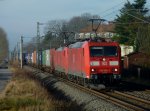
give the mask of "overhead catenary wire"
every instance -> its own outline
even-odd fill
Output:
[[[120,8],[118,9],[114,9],[113,7],[109,9],[111,9],[111,12],[106,14],[106,13],[104,14],[106,15],[102,15],[101,18],[103,18],[107,17],[116,13],[120,10]],[[115,7],[119,6],[119,4],[115,6]],[[105,11],[104,12],[107,12],[107,10]],[[122,3],[124,3],[123,1]],[[100,12],[99,14],[101,14]],[[111,18],[113,18],[112,16]],[[112,9],[113,9],[113,10],[112,11]],[[109,11],[110,10],[108,10],[108,11]]]
[[[98,14],[101,14],[107,12],[110,10],[111,10],[118,7],[119,6],[125,2],[122,2],[110,8],[103,11]],[[118,8],[118,10],[119,10],[119,9]]]
[[[135,18],[136,19],[144,22],[150,24],[150,22],[147,21],[138,17],[131,14],[127,12],[125,12],[126,14],[130,16]]]
[[[113,13],[120,10],[118,9],[116,10],[115,10],[107,14],[106,14],[103,16],[101,17],[103,18],[113,14],[115,14]]]
[[[116,22],[112,22],[115,24],[148,24],[150,23],[142,22],[134,22],[126,23]],[[111,22],[113,21],[109,21],[107,22]]]
[[[135,10],[133,11],[137,10],[135,11],[147,10],[149,11],[150,9],[126,9],[129,10]]]
[[[118,4],[102,12],[99,13],[101,14],[110,10],[111,10],[124,3],[125,2],[122,2]],[[117,9],[112,11],[111,12],[102,16],[101,18],[103,18],[111,15],[115,13],[113,12],[116,12],[120,10],[121,9]],[[137,17],[135,17],[135,16],[130,14],[130,16],[131,16],[144,22],[148,22]],[[137,10],[138,11],[143,9],[127,9],[130,10]],[[145,8],[147,9],[146,10],[150,11],[150,9]],[[146,5],[149,6],[150,4]],[[111,16],[111,18],[112,18],[112,17]]]
[[[107,12],[110,10],[112,11],[112,9],[119,8],[117,7],[124,3],[129,1],[130,2],[129,0],[126,1],[124,1],[114,6],[103,11],[98,14],[101,14]],[[117,9],[117,11],[119,10],[121,9]],[[149,3],[148,6],[150,5]],[[113,10],[113,12],[114,12],[114,11]]]
[[[143,19],[142,19],[129,13],[127,11],[125,12],[128,15],[132,17],[143,22],[133,22],[131,23],[131,22],[130,23],[119,23],[117,22],[115,24],[140,24],[141,23],[142,24],[142,23],[150,24],[150,22]],[[111,12],[112,12],[104,16],[102,16],[103,19],[105,17],[111,15],[111,14],[114,14],[114,11]],[[137,11],[140,10],[140,9],[135,9],[135,10],[137,10]],[[132,10],[132,9],[129,9],[129,10]],[[147,9],[147,10],[150,10],[150,9]],[[109,20],[108,22],[110,22]],[[133,10],[134,10],[134,9]],[[142,10],[142,9],[141,9]],[[117,11],[117,10],[116,10]]]

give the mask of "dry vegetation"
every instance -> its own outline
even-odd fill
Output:
[[[48,93],[46,89],[42,87],[40,83],[38,81],[34,80],[27,75],[30,74],[26,72],[19,69],[15,69],[14,72],[15,73],[12,78],[10,82],[7,85],[5,89],[1,94],[0,92],[0,111],[70,111],[70,110],[72,111],[74,107],[76,107],[77,106],[73,104],[75,103],[64,101],[66,100],[58,100]]]

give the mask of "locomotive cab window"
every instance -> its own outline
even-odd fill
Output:
[[[103,49],[104,51],[103,47],[90,47],[90,55],[91,57],[96,56],[103,56]]]
[[[91,47],[90,48],[90,55],[91,57],[98,56],[117,56],[117,47],[115,46],[101,46],[103,47],[99,46],[93,46]]]

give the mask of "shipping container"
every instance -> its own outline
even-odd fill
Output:
[[[32,54],[32,58],[33,64],[37,64],[37,54],[35,50]]]
[[[46,64],[46,66],[50,66],[50,50],[46,50],[45,58]]]
[[[32,62],[32,53],[28,53],[28,64],[31,64]]]
[[[42,65],[45,66],[46,66],[46,50],[42,51]]]
[[[41,66],[42,66],[42,51],[38,51],[37,54],[37,59],[38,63],[37,64]]]

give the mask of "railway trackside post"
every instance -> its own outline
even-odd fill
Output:
[[[23,64],[22,54],[23,50],[23,37],[21,35],[20,42],[20,58],[21,68],[22,70]]]
[[[41,39],[40,34],[40,25],[43,25],[47,23],[43,23],[37,22],[37,37],[36,41],[37,41],[36,47],[36,51],[37,55],[38,56],[36,61],[38,62],[36,63],[39,68],[40,63],[39,62],[39,54],[40,46],[39,48],[40,42],[40,37]]]
[[[37,38],[36,42],[37,40],[36,48],[36,52],[39,56],[39,48],[40,38],[40,34],[39,27],[40,23],[38,21],[37,24]],[[38,67],[39,66],[39,62],[38,64],[39,60],[39,58],[38,56],[36,61],[38,62],[36,63]]]

